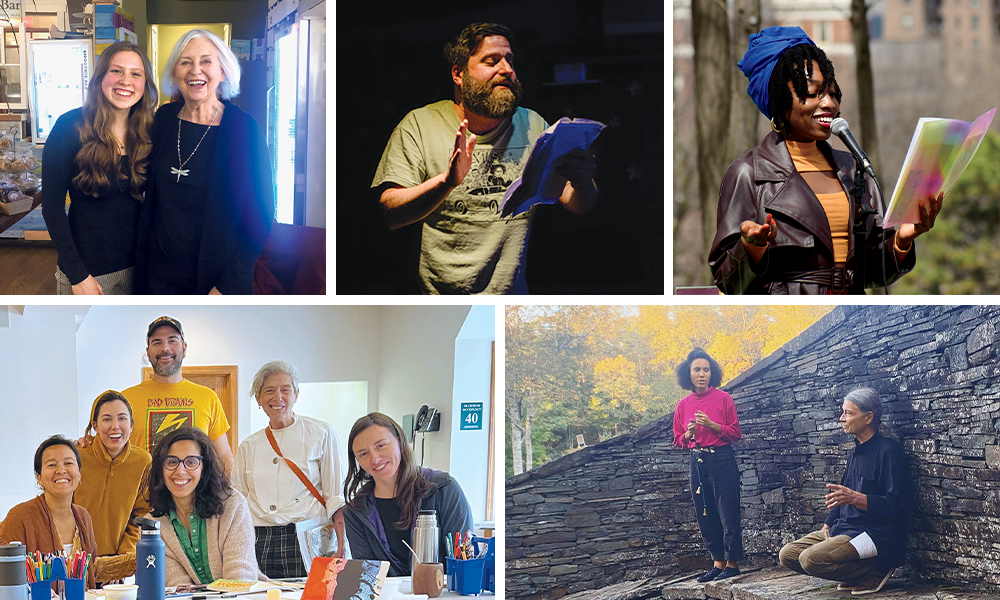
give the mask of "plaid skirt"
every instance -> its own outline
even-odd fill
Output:
[[[270,578],[285,578],[304,577],[308,575],[303,563],[296,534],[296,527],[294,522],[285,526],[255,527],[256,539],[256,556],[261,571]]]
[[[133,276],[134,266],[102,275],[95,276],[96,281],[100,284],[105,295],[128,295],[132,294],[133,286]],[[57,293],[60,295],[73,295],[72,285],[65,274],[58,267],[55,276],[57,283]]]

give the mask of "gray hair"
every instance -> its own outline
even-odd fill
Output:
[[[291,379],[295,395],[299,394],[299,381],[296,367],[289,363],[282,361],[271,361],[260,368],[254,378],[251,388],[251,394],[259,400],[264,383],[267,378],[272,375],[282,373],[288,375]]]
[[[241,70],[237,58],[224,41],[212,32],[202,29],[192,29],[183,35],[174,46],[166,65],[162,78],[162,94],[171,98],[178,90],[174,77],[174,73],[183,51],[194,38],[204,38],[215,46],[224,76],[217,89],[219,97],[224,100],[229,100],[240,94],[240,78]]]
[[[876,430],[880,426],[883,409],[882,403],[878,393],[873,388],[863,387],[851,391],[843,398],[855,404],[862,413],[868,412],[872,412],[874,416],[872,425]]]

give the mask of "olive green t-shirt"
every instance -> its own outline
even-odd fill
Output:
[[[490,294],[527,293],[525,274],[525,253],[534,208],[511,218],[500,218],[499,208],[506,190],[521,174],[534,142],[548,128],[543,118],[530,109],[518,108],[515,114],[491,131],[477,137],[470,170],[465,179],[422,224],[419,276],[422,292],[432,294]],[[446,171],[460,123],[452,100],[445,100],[411,111],[394,130],[386,147],[372,183],[373,189],[391,182],[409,189]]]

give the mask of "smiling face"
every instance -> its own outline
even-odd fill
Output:
[[[289,425],[293,422],[292,408],[297,399],[297,394],[294,388],[292,379],[287,373],[274,373],[264,379],[258,400],[260,405],[269,418],[272,426],[279,425],[278,429]]]
[[[147,342],[147,356],[154,371],[160,376],[169,377],[177,373],[181,368],[182,362],[186,352],[186,344],[177,330],[169,326],[162,326],[153,331]]]
[[[202,453],[199,444],[192,440],[183,440],[172,443],[166,454],[180,459],[180,464],[172,471],[163,466],[163,475],[166,486],[176,502],[179,498],[185,498],[194,494],[199,483],[204,465],[200,463],[197,468],[189,469],[184,465],[184,460],[189,457],[200,457]]]
[[[58,444],[45,449],[42,455],[41,473],[36,476],[37,481],[48,494],[59,497],[73,494],[80,482],[80,468],[73,450],[64,444]]]
[[[807,93],[804,101],[797,96],[790,80],[787,84],[791,90],[792,105],[785,118],[787,125],[784,135],[786,139],[799,142],[826,140],[831,136],[830,124],[840,110],[840,104],[834,95],[836,90],[834,81],[825,82],[818,62],[813,59],[811,70],[807,79]]]
[[[191,40],[182,52],[174,71],[174,79],[182,95],[187,102],[203,102],[217,97],[216,91],[220,83],[225,79],[215,46],[205,38],[198,37]]]
[[[111,59],[110,65],[102,80],[101,86],[103,95],[116,110],[127,111],[134,105],[141,100],[144,92],[146,77],[145,70],[142,58],[137,53],[130,51],[122,51],[116,53]]]
[[[513,66],[514,57],[508,40],[504,36],[494,35],[485,37],[475,54],[470,57],[465,69],[459,71],[457,66],[452,68],[453,81],[462,88],[463,103],[467,109],[476,114],[491,118],[503,118],[513,115],[519,105],[523,91]]]
[[[371,425],[355,437],[351,450],[354,454],[359,466],[375,480],[378,487],[394,493],[396,477],[400,464],[401,452],[398,439],[388,428],[380,425]]]
[[[852,402],[848,400],[844,400],[842,407],[842,414],[839,419],[845,433],[858,437],[863,435],[866,428],[870,427],[875,415],[871,412],[863,412]]]
[[[711,369],[708,360],[701,358],[696,358],[690,362],[690,377],[696,393],[700,393],[705,391],[708,387],[711,377]]]
[[[128,443],[129,438],[132,428],[132,417],[125,402],[120,400],[112,400],[101,405],[97,419],[93,425],[99,437],[112,458],[117,457]]]

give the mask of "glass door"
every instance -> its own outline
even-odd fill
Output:
[[[273,120],[272,157],[275,173],[276,222],[293,225],[294,217],[296,117],[297,99],[298,46],[297,25],[293,24],[286,28],[275,32],[274,81],[274,96],[272,112],[268,119]]]

